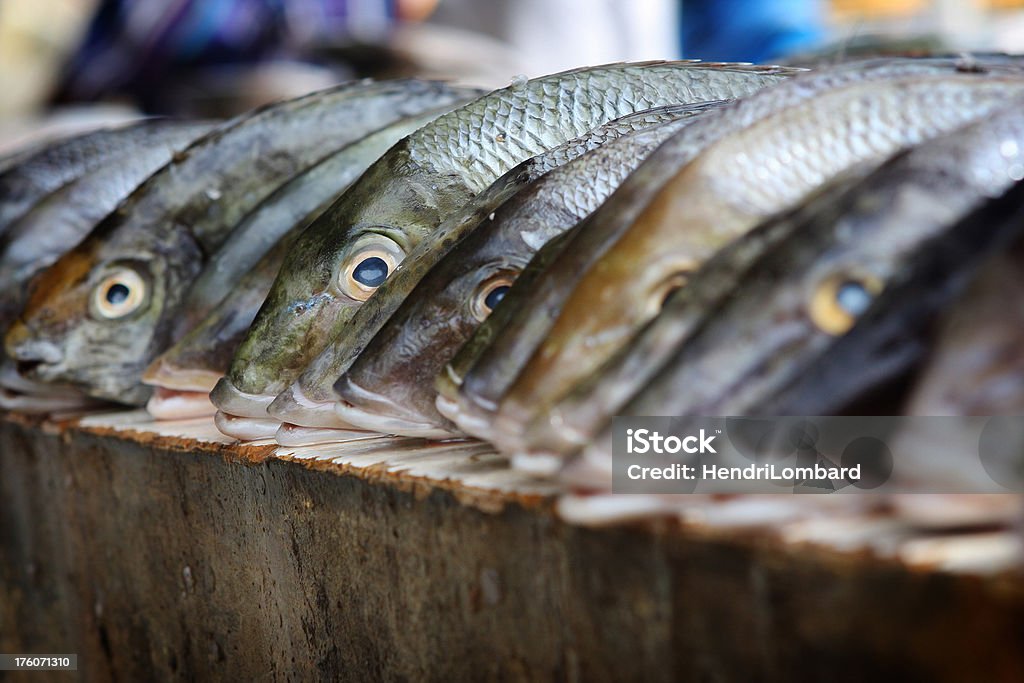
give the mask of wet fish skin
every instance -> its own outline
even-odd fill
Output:
[[[821,93],[812,107],[797,107],[766,119],[715,144],[671,180],[614,247],[581,278],[548,335],[503,398],[494,423],[494,440],[503,450],[518,450],[522,425],[535,418],[624,346],[643,324],[655,316],[675,280],[682,282],[715,250],[773,214],[792,205],[824,181],[852,165],[869,161],[880,162],[900,149],[939,135],[994,111],[1024,85],[1019,75],[993,76],[982,73],[874,81]]]
[[[30,379],[70,382],[97,397],[131,404],[143,404],[150,391],[139,382],[143,370],[164,347],[172,329],[172,319],[205,260],[226,240],[237,221],[297,171],[392,121],[449,103],[453,106],[478,92],[430,82],[408,80],[382,83],[358,82],[267,107],[221,126],[193,144],[140,186],[77,247],[55,264],[28,303],[21,319],[8,334],[6,350],[28,370]],[[112,318],[98,315],[89,288],[123,286],[125,278],[130,279],[131,311]]]
[[[436,410],[433,380],[480,323],[482,298],[489,282],[511,285],[538,248],[571,228],[596,209],[619,183],[656,147],[691,121],[684,118],[637,131],[606,144],[546,174],[506,202],[482,225],[455,246],[424,277],[334,386],[343,402],[362,412],[365,407],[373,414],[363,423],[349,411],[338,413],[350,423],[368,428],[381,427],[380,420],[387,421],[387,432],[413,436],[457,433],[456,429]],[[375,397],[366,406],[357,401],[360,396]]]
[[[922,340],[935,316],[963,286],[985,255],[1022,230],[1024,186],[1014,179],[1022,155],[1002,156],[1006,140],[1024,140],[1024,119],[1017,104],[993,119],[898,156],[870,176],[863,184],[836,197],[827,193],[802,209],[808,221],[745,273],[735,291],[701,312],[687,335],[629,403],[615,415],[761,415],[840,414],[867,392],[907,370],[924,349]],[[839,302],[832,282],[874,283],[862,314],[820,305]],[[848,331],[829,328],[832,315],[843,314]],[[605,449],[607,445],[599,438],[591,448]],[[833,296],[823,300],[816,295],[831,292]]]
[[[401,139],[450,110],[453,105],[449,102],[443,106],[397,120],[342,148],[296,176],[279,188],[250,213],[231,233],[230,239],[213,255],[201,275],[190,289],[175,329],[174,339],[179,339],[207,315],[225,298],[224,292],[232,290],[235,284],[265,252],[278,246],[285,234],[308,225],[334,203],[370,165]],[[289,246],[295,242],[289,238]]]
[[[616,119],[564,144],[521,163],[500,178],[471,202],[448,218],[410,254],[402,268],[384,283],[368,301],[349,316],[340,316],[335,323],[335,335],[330,344],[309,365],[294,384],[275,399],[269,410],[271,415],[294,424],[324,427],[349,427],[336,411],[337,397],[333,387],[337,379],[372,341],[374,337],[426,273],[433,269],[449,250],[474,231],[503,205],[546,174],[552,173],[579,157],[632,133],[678,118],[689,119],[721,106],[721,101],[660,107]]]
[[[704,320],[704,314],[732,293],[760,260],[819,216],[821,205],[860,186],[871,169],[869,165],[854,167],[832,180],[801,206],[763,223],[746,235],[724,247],[700,267],[690,284],[671,293],[661,312],[644,326],[627,345],[525,427],[522,445],[514,463],[517,467],[547,473],[550,468],[557,468],[563,458],[591,442],[600,431],[644,385],[653,380],[657,372],[673,353]]]
[[[984,265],[966,290],[944,315],[933,339],[927,360],[917,377],[905,409],[906,415],[955,416],[1024,415],[1024,240]]]
[[[649,63],[597,67],[558,74],[504,88],[442,118],[406,139],[366,173],[342,200],[315,223],[286,263],[251,332],[240,349],[227,379],[213,391],[214,402],[225,411],[262,418],[271,399],[287,387],[332,338],[329,322],[345,309],[359,306],[362,300],[338,285],[338,277],[349,272],[370,249],[382,249],[398,262],[446,218],[519,162],[576,137],[605,121],[653,106],[738,96],[793,73],[777,68],[704,64]],[[558,115],[571,96],[574,116]]]
[[[125,157],[141,146],[145,146],[153,135],[167,127],[176,128],[182,123],[163,119],[144,119],[126,124],[92,131],[48,143],[25,158],[13,157],[19,162],[0,173],[0,234],[45,196],[59,189],[68,183],[101,167],[112,160]]]
[[[287,252],[300,232],[328,208],[368,166],[400,139],[451,108],[446,107],[402,119],[373,133],[333,154],[289,181],[249,214],[232,232],[230,243],[216,253],[191,288],[176,322],[173,338],[177,341],[149,365],[142,378],[143,383],[154,387],[154,393],[146,407],[156,419],[179,419],[212,414],[215,410],[207,395],[227,370],[234,354],[267,296]],[[253,266],[252,261],[262,253],[263,257]]]
[[[21,295],[25,284],[33,274],[50,265],[62,254],[79,243],[98,222],[150,175],[169,161],[172,155],[209,130],[213,124],[203,123],[175,123],[163,122],[158,126],[147,126],[145,140],[105,164],[71,181],[43,198],[12,224],[0,237],[0,291],[7,293],[0,301],[0,328],[4,329],[16,317],[24,302]]]

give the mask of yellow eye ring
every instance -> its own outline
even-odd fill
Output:
[[[358,301],[365,301],[393,274],[404,257],[404,251],[390,239],[379,236],[348,257],[346,267],[339,273],[338,282],[341,292]]]
[[[869,307],[874,299],[882,291],[882,283],[876,276],[852,273],[839,273],[828,276],[819,283],[812,294],[808,306],[808,315],[815,326],[826,334],[838,336],[846,333]]]
[[[147,283],[134,269],[122,267],[114,270],[108,275],[93,289],[92,297],[92,309],[97,317],[107,320],[114,320],[123,318],[137,311],[145,301],[147,293]]]
[[[471,302],[471,312],[479,322],[483,322],[493,311],[503,298],[516,279],[515,275],[508,273],[502,273],[489,278],[478,286]]]

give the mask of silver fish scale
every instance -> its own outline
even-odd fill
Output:
[[[507,87],[444,116],[409,137],[409,158],[419,166],[437,173],[459,176],[474,193],[481,192],[502,174],[522,161],[579,136],[603,122],[655,107],[733,98],[749,94],[774,81],[786,78],[793,70],[760,67],[689,64],[676,64],[597,67],[557,75]]]
[[[739,210],[755,215],[767,215],[799,200],[808,186],[816,186],[857,161],[885,158],[904,148],[968,123],[1001,107],[1009,96],[1024,92],[1024,79],[995,79],[987,81],[970,76],[945,76],[869,84],[821,94],[812,105],[781,112],[723,140],[698,161],[700,173],[722,197]]]

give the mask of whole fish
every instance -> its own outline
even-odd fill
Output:
[[[585,154],[633,132],[678,119],[686,120],[720,106],[720,101],[690,105],[681,105],[648,110],[609,122],[580,137],[524,162],[507,173],[484,192],[441,224],[435,232],[421,242],[406,261],[406,265],[385,282],[367,303],[351,313],[338,319],[333,340],[309,366],[292,386],[285,390],[270,407],[270,415],[289,423],[318,427],[351,427],[335,410],[338,399],[333,387],[338,378],[367,346],[424,275],[432,269],[454,245],[491,218],[501,206],[544,175]]]
[[[191,288],[176,325],[173,337],[177,342],[153,362],[143,375],[142,382],[157,388],[146,406],[154,416],[163,419],[174,419],[215,413],[209,398],[210,391],[227,370],[232,358],[265,298],[296,235],[327,209],[369,165],[400,139],[445,112],[433,110],[420,115],[402,119],[371,134],[323,160],[278,189],[233,230],[231,241],[218,251]],[[254,267],[252,261],[265,254]]]
[[[58,140],[33,151],[27,158],[14,156],[16,163],[0,173],[0,234],[45,196],[69,183],[98,169],[115,159],[122,159],[148,144],[152,137],[167,128],[178,128],[182,123],[161,119],[147,119],[119,126],[101,129]]]
[[[638,164],[667,138],[692,121],[683,118],[613,140],[540,178],[501,206],[486,222],[454,247],[442,260],[429,271],[334,386],[341,400],[335,407],[340,418],[354,425],[385,432],[411,436],[445,437],[458,431],[436,411],[433,381],[445,364],[500,301],[534,253],[547,242],[566,231],[596,209]]]
[[[915,383],[905,410],[907,415],[954,416],[1024,415],[1024,242],[1020,242],[985,265],[967,290],[944,316],[928,359]]]
[[[225,378],[212,393],[213,402],[225,413],[266,419],[268,405],[331,340],[330,331],[341,311],[359,306],[382,284],[419,242],[449,216],[518,163],[560,145],[612,119],[651,107],[736,97],[787,77],[791,71],[769,67],[679,63],[646,63],[613,65],[572,71],[514,84],[440,118],[404,140],[367,171],[340,201],[313,224],[293,250]]]
[[[506,324],[515,334],[495,335],[489,320],[448,366],[439,384],[438,410],[467,433],[489,438],[494,434],[491,426],[498,403],[550,330],[577,282],[609,249],[625,233],[664,184],[707,147],[749,127],[811,101],[832,90],[840,90],[862,83],[957,73],[963,68],[958,62],[947,60],[881,60],[847,64],[825,71],[807,74],[731,104],[707,119],[693,124],[661,146],[632,174],[586,222],[573,241],[532,284],[528,293],[521,282],[512,287],[506,300],[497,309],[497,318],[510,317]],[[775,138],[762,126],[756,129],[770,140]],[[510,301],[518,302],[516,311],[509,310]],[[819,126],[825,131],[829,124],[823,121]]]
[[[57,258],[80,242],[92,228],[148,177],[169,161],[171,156],[211,129],[211,123],[161,123],[147,122],[145,139],[107,163],[69,182],[40,200],[0,235],[0,290],[6,294],[0,299],[0,328],[5,329],[22,308],[24,285],[33,274],[51,265]]]
[[[805,224],[752,265],[729,295],[696,313],[698,319],[645,386],[616,414],[691,416],[724,415],[844,415],[907,373],[922,358],[931,326],[988,254],[1024,231],[1024,184],[1018,181],[1024,158],[1024,121],[1017,103],[989,125],[898,156],[859,186],[837,197],[827,193],[800,210]],[[608,426],[583,452],[590,462],[608,462],[610,443]],[[886,412],[879,402],[869,403],[871,411]]]
[[[811,105],[792,107],[715,143],[680,171],[665,187],[609,251],[581,277],[548,334],[501,401],[491,438],[503,451],[519,451],[523,425],[536,418],[626,344],[639,329],[659,311],[668,293],[686,282],[700,263],[717,249],[770,216],[798,203],[812,190],[850,166],[866,162],[878,163],[902,148],[914,145],[994,112],[1009,97],[1024,92],[1024,80],[1019,73],[999,75],[980,72],[874,80],[832,89],[819,95]]]
[[[139,382],[143,370],[164,347],[185,294],[207,259],[223,244],[241,219],[289,178],[337,150],[399,119],[463,102],[478,92],[431,82],[406,80],[386,82],[358,82],[271,106],[225,124],[193,144],[139,187],[80,244],[44,273],[27,304],[22,320],[8,332],[7,349],[33,379],[71,383],[98,397],[131,404],[145,403],[150,390]]]

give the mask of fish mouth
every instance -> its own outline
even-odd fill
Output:
[[[232,416],[254,418],[267,420],[269,416],[268,409],[277,395],[255,394],[244,392],[236,388],[227,377],[221,377],[210,393],[210,400],[219,411]],[[280,422],[274,419],[275,423]]]
[[[157,385],[145,408],[155,420],[176,420],[210,416],[215,414],[217,410],[210,400],[208,393],[192,391],[178,391]]]
[[[35,414],[43,414],[66,411],[85,410],[105,405],[104,401],[90,397],[73,387],[65,384],[50,384],[36,381],[21,374],[19,370],[20,364],[8,358],[0,362],[0,409]]]
[[[268,409],[269,415],[283,422],[298,426],[314,428],[346,430],[359,429],[359,425],[354,425],[340,418],[334,411],[335,401],[325,402],[315,401],[307,397],[296,381],[277,396]]]
[[[334,409],[340,418],[355,426],[374,430],[382,433],[434,439],[459,436],[458,432],[444,428],[433,423],[419,420],[402,409],[389,398],[363,388],[356,384],[347,376],[342,376],[335,385],[335,390],[341,399],[334,404]]]
[[[475,404],[471,404],[461,400],[454,400],[439,394],[434,401],[439,413],[454,424],[464,433],[486,441],[491,441],[492,432],[491,427],[492,412],[476,408]],[[469,409],[469,404],[474,407]]]
[[[553,476],[559,472],[565,461],[559,456],[546,453],[530,452],[528,453],[516,453],[510,459],[511,468],[537,477],[546,478]]]
[[[141,380],[144,384],[160,388],[185,392],[209,394],[221,379],[222,375],[212,371],[193,368],[176,367],[161,357],[152,362],[144,372]]]
[[[256,441],[273,439],[280,424],[277,420],[255,418],[243,416],[236,416],[218,410],[214,417],[214,422],[217,429],[227,436],[244,441]]]
[[[341,443],[371,439],[380,438],[381,434],[371,431],[308,427],[286,423],[281,423],[275,435],[275,439],[278,444],[285,447],[298,447],[309,446],[327,443]]]

